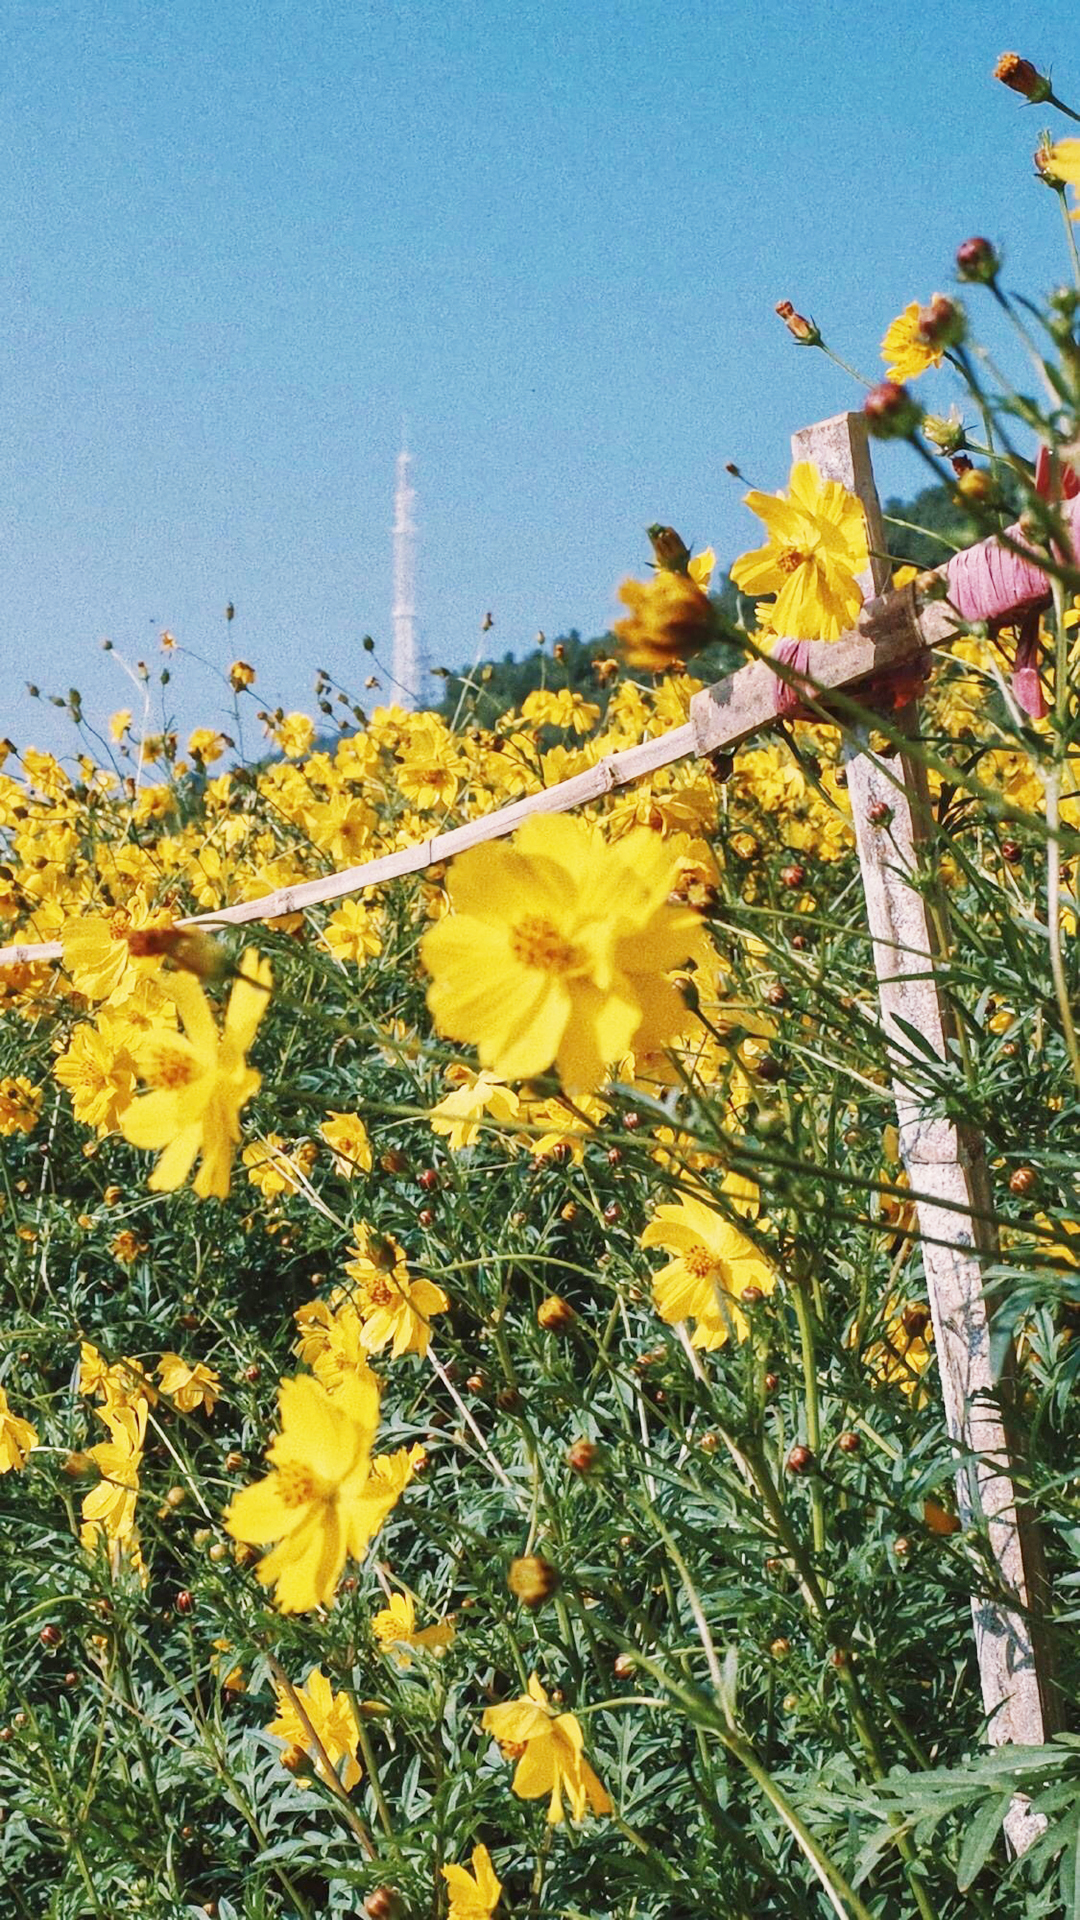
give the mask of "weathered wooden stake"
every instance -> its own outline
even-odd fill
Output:
[[[886,1037],[894,1035],[893,1076],[901,1151],[916,1203],[947,1425],[964,1458],[956,1480],[962,1517],[982,1516],[1001,1583],[1016,1597],[1018,1608],[973,1598],[971,1610],[990,1742],[1041,1745],[1054,1723],[1047,1665],[1028,1614],[1038,1608],[1042,1583],[1037,1543],[1022,1512],[1012,1477],[1009,1443],[991,1365],[988,1314],[982,1287],[982,1264],[996,1251],[992,1200],[981,1141],[963,1137],[953,1122],[927,1115],[927,1097],[912,1084],[912,1046],[898,1020],[917,1033],[936,1058],[946,1063],[951,1021],[935,972],[942,911],[930,912],[924,890],[912,884],[931,817],[925,770],[918,757],[904,753],[885,763],[867,749],[848,754],[846,771]],[[864,418],[843,413],[794,435],[793,459],[813,461],[822,476],[842,483],[862,501],[873,559],[862,587],[870,595],[888,586],[887,549]],[[1013,1849],[1021,1853],[1044,1828],[1022,1796],[1016,1796],[1005,1825]],[[901,712],[909,731],[918,728],[915,702]]]

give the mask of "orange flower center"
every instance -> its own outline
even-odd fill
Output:
[[[527,915],[511,930],[510,947],[514,958],[525,967],[558,975],[565,975],[584,970],[585,957],[581,949],[565,938],[547,917],[540,915]]]
[[[153,1086],[163,1089],[175,1089],[192,1083],[199,1075],[198,1066],[189,1053],[182,1048],[171,1046],[167,1040],[160,1040],[154,1046],[152,1055],[145,1075]]]
[[[366,1289],[369,1301],[376,1306],[383,1307],[390,1305],[394,1296],[392,1290],[384,1280],[379,1279],[368,1284]]]
[[[291,1508],[299,1508],[327,1498],[327,1491],[324,1485],[311,1469],[298,1462],[288,1462],[278,1469],[278,1492],[284,1504]]]
[[[525,1753],[526,1743],[521,1741],[503,1740],[498,1743],[503,1757],[509,1761],[516,1761]]]
[[[792,574],[801,566],[805,565],[810,558],[809,554],[797,548],[789,547],[782,550],[777,557],[776,563],[782,572],[786,574]]]
[[[722,1273],[724,1264],[707,1249],[703,1243],[698,1243],[683,1253],[683,1263],[694,1278],[703,1280],[712,1278]]]

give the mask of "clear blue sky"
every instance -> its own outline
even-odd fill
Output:
[[[526,648],[537,629],[601,632],[615,614],[614,586],[648,559],[643,527],[658,517],[730,560],[756,533],[723,464],[734,458],[756,485],[782,485],[791,430],[859,399],[823,357],[793,347],[771,308],[784,295],[816,317],[837,349],[872,372],[883,327],[904,302],[950,285],[955,244],[978,231],[1006,245],[1009,282],[1037,291],[1066,276],[1059,212],[1028,164],[1043,117],[989,78],[996,55],[1010,47],[1053,69],[1063,97],[1080,96],[1075,4],[989,0],[868,0],[841,8],[818,0],[452,0],[6,0],[2,159],[0,442],[5,529],[0,634],[6,701],[0,733],[66,749],[72,729],[18,691],[27,677],[51,693],[77,684],[97,719],[131,702],[131,689],[98,642],[157,664],[160,627],[223,666],[238,654],[256,663],[263,699],[307,707],[317,664],[359,688],[369,664],[358,643],[366,629],[389,647],[392,463],[407,414],[421,499],[421,606],[432,659],[454,665],[472,657],[489,606],[496,651]],[[206,674],[177,668],[179,723],[224,719],[223,695]],[[919,483],[894,457],[885,485]]]

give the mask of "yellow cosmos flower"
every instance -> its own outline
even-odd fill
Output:
[[[168,1396],[180,1410],[189,1412],[201,1407],[207,1414],[211,1414],[220,1394],[220,1377],[215,1371],[202,1363],[191,1366],[179,1355],[171,1351],[163,1353],[157,1370],[162,1392]]]
[[[315,740],[316,730],[312,719],[301,712],[292,712],[270,729],[272,737],[285,756],[291,760],[299,760],[309,752]]]
[[[309,1174],[316,1156],[316,1149],[309,1143],[303,1143],[290,1154],[286,1141],[278,1133],[271,1133],[250,1142],[242,1151],[241,1160],[249,1180],[265,1198],[274,1198],[283,1194],[296,1194],[300,1189],[300,1176]]]
[[[524,822],[511,843],[473,848],[454,862],[448,884],[453,911],[425,934],[420,952],[433,978],[427,1000],[439,1031],[477,1045],[481,1063],[505,1079],[530,1078],[555,1064],[568,1091],[589,1092],[601,1083],[610,1064],[632,1050],[651,1051],[664,1045],[685,1023],[685,1008],[667,973],[690,953],[697,924],[694,913],[667,904],[673,865],[659,837],[643,829],[610,846],[582,821],[562,816],[537,816]]]
[[[618,589],[618,598],[629,610],[628,616],[614,622],[613,629],[626,664],[659,673],[694,656],[710,643],[716,633],[715,614],[705,588],[692,577],[695,563],[691,561],[689,574],[660,569],[647,583],[628,578]]]
[[[548,726],[569,730],[580,735],[590,732],[600,717],[600,707],[585,701],[581,695],[564,688],[559,690],[537,689],[527,695],[520,709],[522,719],[532,726]]]
[[[371,1473],[371,1446],[378,1423],[379,1391],[374,1375],[366,1368],[344,1381],[332,1397],[318,1381],[302,1376],[282,1382],[279,1399],[281,1430],[267,1450],[272,1469],[264,1479],[237,1493],[223,1517],[226,1530],[235,1538],[253,1545],[276,1543],[255,1569],[262,1584],[276,1586],[275,1603],[283,1612],[300,1612],[331,1603],[346,1557],[361,1558],[380,1520],[370,1524],[378,1499],[365,1500]]]
[[[368,958],[376,957],[382,951],[382,940],[369,908],[359,898],[345,901],[327,920],[322,936],[327,947],[336,959],[360,965]]]
[[[346,1262],[345,1269],[353,1283],[352,1302],[361,1323],[359,1342],[366,1353],[377,1353],[389,1344],[394,1359],[412,1351],[425,1356],[431,1339],[431,1318],[449,1308],[448,1294],[432,1282],[409,1277],[403,1250],[391,1237],[380,1239],[360,1229],[353,1259]]]
[[[573,1714],[554,1712],[535,1673],[530,1677],[527,1694],[509,1703],[487,1709],[482,1716],[482,1727],[498,1741],[505,1757],[518,1760],[512,1783],[513,1791],[522,1798],[537,1798],[551,1794],[547,1817],[549,1824],[560,1824],[564,1818],[564,1794],[573,1819],[582,1820],[588,1808],[596,1815],[612,1813],[613,1803],[584,1755],[582,1729]]]
[[[365,1126],[359,1115],[331,1110],[319,1130],[322,1139],[331,1149],[334,1169],[342,1178],[351,1179],[360,1171],[370,1172],[374,1164],[370,1140]]]
[[[13,1470],[21,1470],[31,1449],[38,1444],[38,1434],[31,1423],[16,1415],[10,1410],[5,1389],[0,1385],[0,1475]]]
[[[141,1400],[127,1405],[106,1405],[102,1413],[111,1437],[87,1449],[86,1458],[96,1466],[100,1479],[82,1501],[81,1545],[91,1550],[102,1535],[111,1543],[129,1541],[133,1533],[147,1415],[147,1402]]]
[[[316,1773],[329,1785],[327,1761],[346,1791],[350,1791],[363,1776],[356,1757],[361,1734],[354,1705],[345,1692],[333,1694],[330,1682],[320,1668],[311,1671],[304,1687],[294,1689],[296,1701],[281,1683],[274,1681],[279,1713],[266,1730],[289,1746],[311,1755]],[[312,1740],[312,1730],[323,1750],[322,1754]],[[305,1724],[296,1702],[302,1709],[310,1726]]]
[[[103,1417],[108,1419],[108,1411],[128,1407],[145,1410],[156,1401],[156,1390],[138,1362],[128,1356],[110,1364],[91,1342],[83,1341],[80,1347],[79,1393],[100,1397],[107,1403]]]
[[[401,1669],[409,1668],[411,1662],[410,1649],[432,1650],[449,1646],[456,1635],[452,1621],[444,1620],[428,1628],[417,1630],[414,1600],[409,1593],[395,1592],[389,1598],[388,1605],[373,1616],[371,1624],[373,1633],[381,1651],[389,1655]]]
[[[471,1857],[472,1873],[457,1863],[441,1867],[440,1871],[446,1882],[450,1902],[447,1920],[490,1920],[498,1905],[503,1885],[496,1877],[488,1850],[481,1842],[473,1849]]]
[[[881,344],[881,356],[888,364],[887,379],[900,385],[917,377],[929,368],[940,366],[943,356],[943,347],[930,344],[920,338],[919,325],[922,309],[919,301],[913,301],[889,326]]]
[[[1043,154],[1043,164],[1040,169],[1049,178],[1053,178],[1070,186],[1075,190],[1080,189],[1080,138],[1070,138],[1053,143]],[[1080,219],[1080,208],[1075,208],[1070,216],[1073,220]]]
[[[24,1075],[0,1078],[0,1136],[10,1136],[18,1132],[31,1133],[37,1125],[43,1100],[43,1088],[35,1088]]]
[[[677,1256],[653,1280],[653,1300],[658,1314],[668,1324],[696,1321],[690,1342],[697,1348],[710,1351],[723,1346],[732,1331],[740,1341],[746,1337],[749,1325],[737,1302],[750,1287],[765,1295],[775,1288],[776,1273],[754,1243],[725,1217],[716,1211],[705,1198],[687,1197],[676,1203],[660,1206],[640,1238],[643,1247],[662,1246]],[[757,1194],[748,1182],[729,1178],[722,1186],[732,1205],[742,1212],[753,1211]]]
[[[135,1100],[121,1116],[121,1131],[131,1144],[142,1149],[164,1149],[147,1184],[154,1191],[172,1191],[184,1183],[197,1158],[202,1157],[193,1188],[200,1197],[229,1195],[232,1155],[240,1135],[239,1112],[260,1085],[260,1074],[247,1066],[245,1058],[267,1003],[271,979],[270,964],[250,950],[243,955],[229,1001],[223,1029],[220,1035],[203,988],[193,976],[179,972],[161,981],[179,1009],[186,1033],[150,1032],[138,1050],[137,1063],[141,1076],[154,1090]]]
[[[429,1112],[429,1123],[436,1134],[446,1137],[450,1152],[457,1152],[474,1144],[484,1134],[480,1123],[487,1115],[495,1124],[506,1124],[514,1120],[519,1110],[519,1097],[494,1074],[486,1070],[478,1073],[466,1067],[458,1066],[450,1069],[447,1077],[454,1080],[454,1088]]]
[[[768,545],[741,556],[731,568],[731,580],[748,595],[776,594],[775,604],[768,609],[770,627],[779,635],[796,640],[834,640],[853,625],[863,600],[856,576],[869,564],[862,504],[838,482],[822,480],[814,464],[799,461],[792,467],[787,496],[751,491],[744,502],[764,522],[769,534]]]

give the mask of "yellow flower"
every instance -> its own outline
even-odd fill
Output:
[[[5,1389],[0,1385],[0,1475],[10,1471],[23,1469],[28,1452],[38,1444],[38,1435],[32,1424],[11,1412]]]
[[[128,1405],[106,1405],[102,1415],[112,1437],[87,1449],[86,1458],[94,1463],[101,1478],[83,1500],[80,1542],[86,1548],[92,1548],[102,1534],[109,1542],[128,1541],[133,1534],[142,1452],[147,1420],[147,1402],[141,1399]]]
[[[24,1075],[0,1079],[0,1136],[10,1136],[18,1132],[31,1133],[38,1124],[43,1097],[43,1088],[35,1088]]]
[[[301,712],[291,712],[271,729],[273,739],[286,757],[291,760],[301,759],[310,751],[315,739],[315,727],[313,721]]]
[[[127,709],[118,711],[111,715],[108,724],[110,738],[118,744],[130,727],[133,715],[131,710]]]
[[[200,728],[192,731],[187,744],[187,752],[197,761],[205,765],[212,763],[221,757],[225,750],[225,739],[218,730],[207,728]]]
[[[1047,177],[1071,186],[1075,189],[1080,188],[1080,138],[1068,138],[1052,144],[1044,152],[1044,164],[1040,169]],[[1072,219],[1080,218],[1080,209],[1071,214]]]
[[[202,1363],[192,1366],[172,1351],[163,1353],[157,1370],[162,1392],[168,1396],[181,1411],[190,1412],[201,1406],[207,1414],[211,1414],[220,1394],[220,1377],[215,1371]]]
[[[234,692],[238,692],[252,685],[256,677],[254,668],[248,663],[238,660],[233,662],[228,671],[229,682]]]
[[[695,1320],[691,1343],[696,1348],[712,1350],[724,1345],[733,1330],[740,1341],[746,1337],[749,1323],[736,1303],[750,1286],[765,1294],[774,1290],[776,1273],[752,1241],[708,1203],[706,1198],[693,1196],[659,1208],[640,1238],[642,1246],[662,1246],[677,1256],[653,1280],[653,1302],[661,1318],[670,1325]],[[729,1177],[722,1189],[738,1212],[751,1211],[757,1195],[749,1183]]]
[[[448,883],[453,912],[425,934],[420,951],[433,978],[427,1000],[439,1031],[477,1045],[481,1064],[505,1079],[531,1078],[556,1063],[562,1082],[570,1091],[589,1092],[602,1081],[609,1064],[631,1050],[651,1051],[664,1045],[685,1023],[685,1008],[666,972],[688,956],[697,924],[694,914],[667,904],[673,864],[658,837],[643,829],[610,846],[584,823],[564,816],[537,816],[525,822],[511,843],[471,849],[454,862]]]
[[[527,695],[521,706],[521,718],[534,727],[551,726],[581,734],[590,733],[600,716],[600,707],[585,701],[581,695],[565,688],[559,690],[537,689]]]
[[[348,899],[328,919],[323,930],[323,941],[336,959],[360,965],[367,959],[378,955],[382,949],[382,940],[369,909],[361,899]]]
[[[140,1048],[137,1062],[141,1076],[155,1090],[136,1099],[121,1116],[121,1131],[132,1146],[164,1150],[148,1182],[152,1191],[171,1191],[183,1184],[200,1154],[201,1162],[193,1187],[200,1197],[229,1195],[232,1154],[240,1135],[239,1112],[260,1085],[260,1074],[247,1066],[245,1057],[266,1006],[271,982],[270,964],[250,950],[242,956],[220,1036],[203,988],[194,977],[183,973],[168,976],[162,983],[177,1005],[187,1033],[150,1032]]]
[[[264,1585],[276,1584],[275,1603],[282,1612],[299,1612],[330,1603],[347,1556],[360,1560],[380,1520],[377,1488],[366,1501],[372,1469],[370,1449],[378,1423],[379,1390],[374,1375],[366,1367],[343,1382],[332,1397],[318,1381],[303,1375],[283,1382],[279,1394],[281,1430],[267,1450],[272,1469],[264,1479],[237,1493],[224,1516],[225,1529],[236,1539],[255,1545],[276,1543],[257,1565],[257,1576]]]
[[[365,1125],[358,1115],[330,1110],[328,1118],[319,1129],[321,1137],[332,1150],[334,1171],[347,1180],[353,1178],[358,1171],[371,1172],[373,1164],[372,1149]]]
[[[373,1633],[382,1652],[389,1655],[400,1668],[407,1668],[411,1663],[409,1648],[430,1649],[448,1647],[456,1636],[452,1621],[444,1620],[431,1627],[417,1631],[414,1602],[410,1594],[396,1591],[389,1598],[388,1606],[374,1615],[371,1623]]]
[[[361,1322],[359,1341],[366,1353],[376,1353],[389,1343],[394,1359],[410,1351],[425,1355],[431,1340],[431,1317],[448,1309],[449,1298],[442,1288],[424,1279],[412,1280],[408,1274],[404,1252],[391,1237],[381,1240],[360,1228],[354,1258],[346,1263],[345,1270],[354,1284],[351,1300]]]
[[[333,1694],[330,1682],[318,1666],[309,1675],[305,1687],[292,1690],[311,1727],[307,1726],[293,1698],[283,1685],[275,1680],[278,1714],[266,1731],[312,1756],[316,1773],[329,1785],[327,1761],[347,1792],[363,1777],[356,1755],[360,1733],[355,1707],[345,1692]],[[312,1731],[322,1747],[326,1759],[312,1740]],[[339,1764],[343,1760],[344,1766],[338,1775]]]
[[[429,1122],[435,1133],[446,1137],[450,1152],[457,1152],[474,1144],[482,1135],[481,1121],[487,1114],[495,1124],[507,1124],[518,1115],[519,1101],[517,1094],[488,1070],[477,1073],[467,1067],[453,1067],[447,1076],[455,1079],[454,1089],[430,1111]]]
[[[242,1150],[241,1159],[250,1181],[264,1197],[273,1198],[283,1194],[294,1194],[300,1190],[300,1173],[308,1174],[315,1157],[315,1149],[308,1143],[303,1144],[290,1156],[285,1140],[278,1133],[270,1133],[251,1142]]]
[[[485,1710],[481,1726],[498,1741],[506,1757],[518,1760],[511,1788],[521,1798],[538,1798],[550,1793],[547,1821],[553,1825],[564,1821],[563,1796],[568,1800],[572,1819],[581,1820],[589,1807],[595,1815],[612,1813],[612,1802],[583,1753],[583,1737],[579,1722],[571,1713],[554,1713],[535,1672],[529,1679],[527,1695],[506,1704]]]
[[[929,368],[940,366],[943,356],[943,347],[933,345],[920,338],[919,328],[922,306],[916,301],[909,304],[901,315],[891,322],[881,343],[881,358],[892,363],[887,369],[887,379],[901,385],[917,377]]]
[[[503,1885],[495,1875],[488,1849],[481,1842],[473,1849],[471,1857],[472,1873],[457,1863],[441,1867],[440,1871],[446,1881],[450,1902],[447,1920],[491,1920],[499,1901]]]
[[[83,1340],[80,1350],[79,1392],[85,1395],[99,1395],[107,1403],[102,1417],[108,1419],[110,1412],[124,1408],[141,1409],[144,1422],[146,1410],[157,1398],[156,1390],[136,1360],[126,1356],[110,1365],[92,1343]]]
[[[856,578],[868,562],[865,522],[860,502],[836,481],[823,481],[811,462],[798,462],[791,468],[788,496],[751,491],[744,501],[764,522],[769,534],[768,545],[741,556],[731,568],[731,581],[752,596],[774,593],[777,597],[769,612],[769,624],[779,635],[797,640],[834,640],[853,625],[863,599]]]
[[[629,615],[614,622],[613,629],[627,665],[658,672],[688,659],[705,648],[716,635],[715,614],[706,592],[690,575],[661,569],[647,583],[628,578],[618,589],[618,597],[629,610]]]

